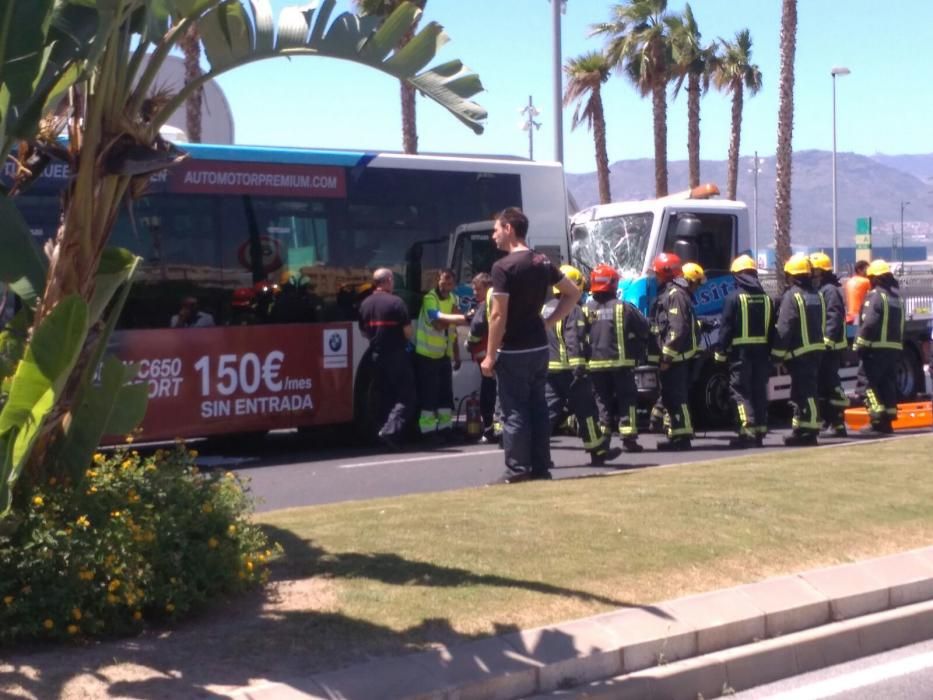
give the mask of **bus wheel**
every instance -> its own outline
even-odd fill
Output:
[[[907,347],[899,354],[896,370],[896,384],[899,401],[914,398],[917,394],[925,389],[925,381],[923,375],[923,369],[919,357],[913,348]]]
[[[725,367],[712,362],[707,362],[692,388],[691,408],[693,421],[704,428],[715,428],[722,429],[730,427],[733,421],[733,412],[729,389],[729,376]]]

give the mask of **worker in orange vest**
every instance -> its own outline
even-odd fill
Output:
[[[871,286],[870,281],[867,276],[867,271],[869,264],[867,261],[861,260],[856,262],[854,275],[848,278],[845,283],[846,321],[849,324],[858,323],[863,303],[868,292]]]

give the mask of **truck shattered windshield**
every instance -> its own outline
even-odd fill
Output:
[[[617,269],[625,277],[641,275],[644,266],[654,215],[649,211],[574,223],[571,230],[571,257],[587,275],[597,264],[606,263]]]

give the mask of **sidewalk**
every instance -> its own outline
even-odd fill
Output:
[[[933,637],[933,546],[881,558],[801,573],[643,607],[618,611],[556,625],[397,658],[381,659],[333,672],[254,685],[227,694],[238,700],[359,699],[506,700],[539,696],[570,698],[710,698]]]

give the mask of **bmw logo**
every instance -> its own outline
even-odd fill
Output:
[[[341,337],[339,333],[332,333],[328,340],[328,345],[331,351],[336,352],[340,350],[342,346],[342,341]]]

